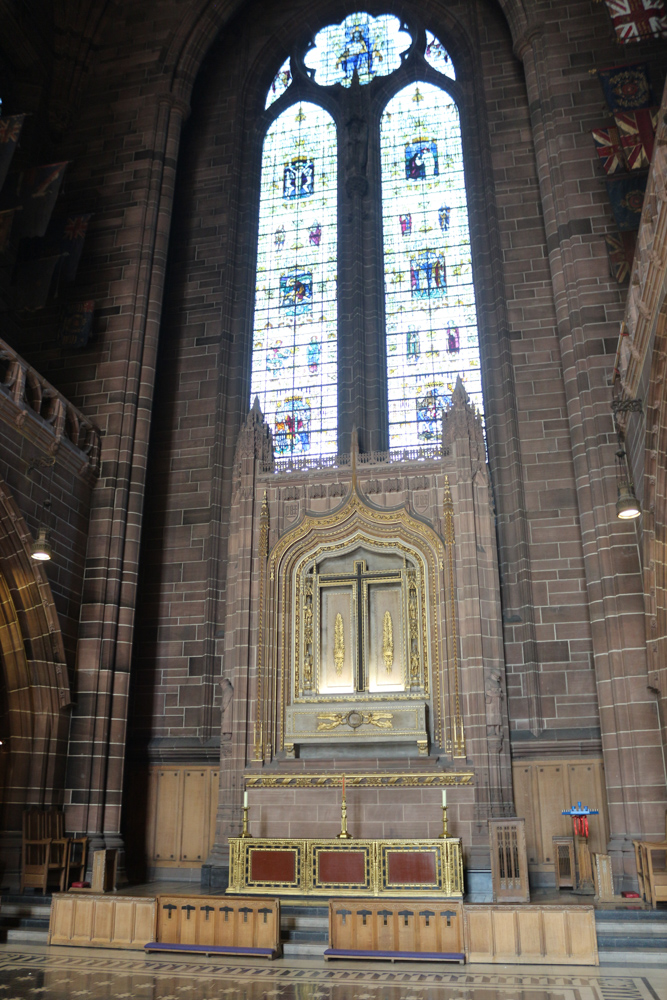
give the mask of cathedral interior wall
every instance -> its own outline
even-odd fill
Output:
[[[197,802],[211,836],[190,846],[154,848],[153,861],[196,870],[214,841],[217,776],[227,752],[223,738],[226,600],[237,582],[227,575],[234,450],[249,404],[250,324],[261,135],[256,127],[265,91],[293,43],[341,13],[342,6],[328,3],[315,14],[304,4],[256,3],[212,13],[182,0],[101,7],[93,27],[71,26],[81,48],[59,56],[26,26],[7,78],[10,110],[32,112],[16,165],[71,159],[63,197],[69,209],[94,213],[74,292],[97,303],[92,340],[81,353],[57,347],[54,335],[62,303],[54,301],[36,315],[8,312],[5,338],[103,431],[102,473],[94,494],[86,582],[83,568],[89,486],[53,471],[58,547],[72,554],[48,569],[75,689],[81,676],[66,795],[75,827],[116,836],[120,829],[123,759],[127,742],[126,796],[150,791],[150,804]],[[590,132],[605,116],[599,83],[589,70],[626,60],[599,5],[581,0],[565,7],[553,0],[529,4],[529,30],[520,34],[521,5],[460,2],[415,4],[417,16],[448,40],[465,68],[463,118],[487,412],[486,431],[497,534],[509,735],[514,767],[566,765],[588,757],[596,775],[607,764],[610,838],[662,830],[664,777],[654,691],[648,689],[640,547],[635,527],[611,525],[616,488],[610,384],[626,291],[609,277],[603,237],[614,224]],[[114,761],[108,786],[85,762],[94,755],[94,711],[84,692],[96,689],[105,584],[115,603],[119,656],[102,666],[118,699],[107,707]],[[25,442],[9,434],[0,468],[31,528],[36,524],[40,482],[28,483],[15,460],[28,461]],[[297,815],[316,800],[267,790],[257,801],[256,832],[296,831]],[[386,792],[375,792],[365,807],[365,834],[399,835],[410,825],[410,796],[398,812]],[[440,820],[435,792],[409,792],[431,834]],[[666,61],[658,43],[645,43],[641,54],[659,94]],[[474,825],[473,795],[460,789],[453,821]],[[312,815],[329,823],[336,807],[319,799]],[[636,479],[642,478],[641,445],[634,444]],[[147,823],[129,815],[127,831]],[[75,655],[77,619],[84,641]],[[640,771],[646,784],[630,795]],[[107,541],[123,536],[122,553]]]

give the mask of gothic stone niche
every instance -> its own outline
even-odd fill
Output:
[[[441,746],[444,738],[443,681],[442,665],[448,665],[447,636],[447,601],[442,570],[444,553],[441,537],[411,515],[405,505],[392,509],[378,509],[354,489],[341,507],[329,513],[307,512],[306,517],[281,537],[269,556],[266,648],[267,676],[277,679],[275,717],[267,703],[265,732],[274,732],[274,750],[308,756],[331,755],[333,747],[384,745],[400,752],[428,755],[429,741]]]
[[[424,753],[427,747],[425,698],[428,685],[424,670],[424,649],[428,648],[423,581],[424,569],[421,558],[398,543],[378,548],[369,540],[356,537],[345,547],[320,545],[317,552],[306,556],[296,568],[291,684],[295,702],[287,710],[286,742],[297,745],[360,740],[366,742],[417,743]]]

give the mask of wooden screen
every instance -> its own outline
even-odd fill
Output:
[[[556,888],[574,888],[575,882],[575,865],[574,842],[573,837],[553,837],[553,850]]]
[[[530,898],[525,835],[525,821],[521,819],[509,819],[505,820],[489,820],[489,827],[493,893],[493,902],[528,902]]]

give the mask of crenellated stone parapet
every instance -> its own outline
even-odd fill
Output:
[[[78,460],[80,474],[89,471],[96,475],[99,471],[100,449],[100,431],[93,424],[38,372],[31,366],[4,341],[0,340],[0,418],[13,423],[39,448],[53,455],[63,446],[66,450],[72,449],[72,458]]]

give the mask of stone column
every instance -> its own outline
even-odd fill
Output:
[[[128,698],[141,527],[156,360],[177,159],[182,124],[188,108],[169,93],[157,99],[153,129],[146,142],[150,164],[136,231],[134,280],[128,287],[122,314],[129,321],[124,335],[115,330],[116,359],[122,383],[122,398],[102,442],[102,475],[93,497],[77,659],[77,703],[71,726],[66,799],[67,829],[89,834],[92,847],[122,847],[120,824]]]
[[[616,874],[634,879],[633,838],[653,837],[663,832],[666,797],[656,698],[648,687],[639,556],[634,528],[614,518],[615,484],[612,439],[607,443],[603,429],[611,433],[610,398],[600,371],[589,364],[581,246],[578,233],[590,231],[590,220],[578,218],[559,142],[559,100],[555,80],[566,86],[557,70],[558,51],[551,50],[542,28],[534,28],[516,42],[515,50],[524,65],[554,297],[572,451],[576,480],[580,527],[589,604],[603,753],[605,764],[611,833],[609,851],[616,859]]]

